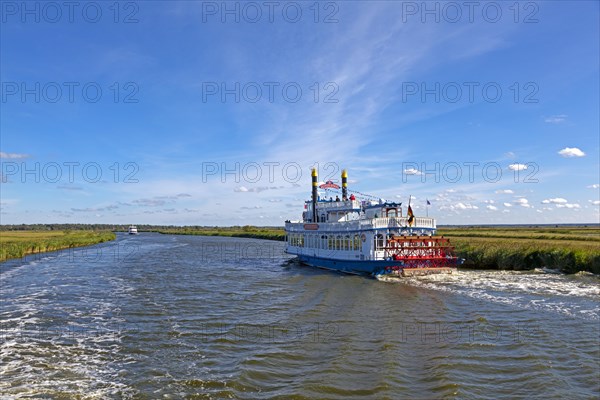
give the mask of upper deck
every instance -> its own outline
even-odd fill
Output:
[[[405,229],[418,230],[422,228],[429,230],[436,229],[436,223],[434,218],[420,217],[415,217],[412,226],[409,226],[408,217],[379,217],[377,218],[366,218],[349,221],[335,222],[307,223],[298,221],[294,222],[286,222],[285,227],[286,231],[291,232],[317,231],[320,232],[346,232],[383,229]]]

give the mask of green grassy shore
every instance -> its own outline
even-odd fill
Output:
[[[545,267],[571,273],[587,271],[600,275],[600,227],[593,225],[592,227],[580,226],[556,226],[522,227],[507,226],[493,227],[439,227],[438,234],[449,238],[456,249],[457,255],[465,259],[464,268],[524,270]],[[114,239],[116,235],[108,230],[123,230],[127,227],[103,225],[92,226],[84,225],[74,225],[72,230],[68,230],[69,226],[55,225],[53,230],[48,230],[51,226],[7,226],[0,230],[0,261],[40,252],[90,245]],[[282,227],[256,227],[252,226],[214,227],[189,226],[185,227],[138,225],[140,232],[156,232],[168,234],[241,237],[284,241],[285,233]]]
[[[438,234],[450,238],[458,256],[465,259],[464,267],[484,269],[524,270],[546,267],[568,273],[587,271],[600,275],[600,227],[573,227],[569,226],[557,227],[467,227],[444,227],[438,229]],[[277,228],[244,226],[223,228],[219,227],[171,227],[154,231],[167,234],[178,234],[239,237],[275,240],[284,240],[285,236],[283,228]]]
[[[459,228],[443,228],[438,230],[438,234],[449,237],[456,249],[457,255],[465,259],[465,267],[488,269],[504,269],[523,270],[546,267],[568,273],[586,271],[600,274],[600,229],[596,228],[574,227],[544,227],[540,228],[516,227],[474,228],[461,227]]]
[[[66,230],[62,231],[50,230],[23,230],[19,231],[13,230],[4,230],[0,232],[0,262],[8,259],[19,258],[32,254],[91,245],[116,239],[115,233],[108,231],[74,231]]]
[[[151,231],[166,234],[198,235],[203,236],[215,236],[236,237],[262,239],[281,241],[285,240],[285,233],[284,228],[271,227],[237,226],[232,227],[173,227],[154,229],[148,229]]]

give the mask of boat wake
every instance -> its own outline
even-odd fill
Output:
[[[449,275],[432,275],[413,278],[398,278],[386,276],[377,278],[382,281],[400,283],[423,288],[453,293],[491,302],[504,304],[519,308],[542,310],[561,313],[576,317],[594,320],[600,320],[600,277],[593,274],[564,275],[552,270],[521,271],[463,271]]]

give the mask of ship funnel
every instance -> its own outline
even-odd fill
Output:
[[[317,190],[318,186],[318,177],[316,168],[313,168],[311,172],[312,180],[312,221],[310,222],[316,223],[317,221],[317,202],[318,194]]]
[[[342,198],[344,201],[348,200],[347,189],[347,178],[348,176],[347,171],[348,170],[344,169],[341,174],[342,184]]]

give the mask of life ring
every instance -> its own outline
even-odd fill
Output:
[[[362,242],[365,242],[366,240],[366,236],[363,232],[363,234],[361,234],[361,238]]]

